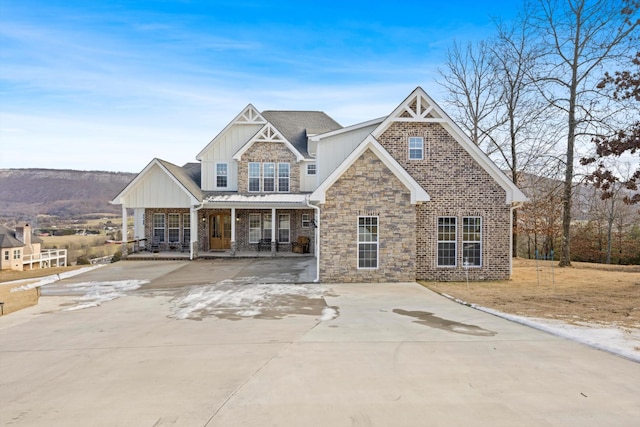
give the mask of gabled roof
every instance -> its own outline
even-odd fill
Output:
[[[10,229],[7,227],[0,225],[0,248],[20,248],[24,247],[24,243],[19,240],[15,237],[15,231]]]
[[[447,131],[496,182],[505,190],[507,197],[507,204],[522,202],[527,202],[527,198],[517,187],[509,177],[477,146],[471,140],[462,130],[421,87],[417,87],[372,133],[373,137],[377,138],[387,130],[392,123],[401,122],[440,123]]]
[[[256,142],[270,142],[283,143],[296,157],[298,161],[304,160],[304,156],[291,144],[283,134],[270,123],[267,123],[245,144],[231,157],[236,160],[240,160],[243,154]]]
[[[121,204],[120,199],[126,195],[149,171],[152,167],[157,166],[163,171],[180,187],[192,198],[194,202],[200,203],[202,200],[202,192],[199,185],[194,180],[187,170],[169,162],[156,158],[155,158],[109,203],[116,204]]]
[[[324,203],[326,199],[326,192],[356,161],[367,150],[371,150],[385,165],[405,186],[411,192],[411,204],[429,201],[430,197],[426,192],[386,150],[380,144],[374,137],[370,135],[357,146],[351,153],[325,180],[310,196],[310,202]]]
[[[320,134],[343,128],[338,123],[325,113],[320,111],[275,111],[269,110],[262,112],[262,116],[277,128],[288,141],[306,158],[310,157],[307,148],[308,137],[314,135]]]
[[[234,125],[238,124],[241,125],[247,125],[266,124],[267,121],[252,104],[248,104],[229,124],[200,151],[196,157],[197,160],[201,160],[202,155],[220,138]]]

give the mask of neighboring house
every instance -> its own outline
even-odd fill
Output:
[[[30,259],[35,256],[36,258],[41,252],[41,246],[42,240],[32,235],[31,226],[27,223],[18,223],[15,231],[0,225],[0,247],[1,253],[0,270],[11,270],[24,271],[25,258]]]
[[[155,158],[111,202],[122,205],[126,236],[127,209],[134,209],[134,236],[159,251],[186,248],[192,258],[218,251],[237,252],[261,250],[291,251],[298,239],[309,238],[309,253],[316,255],[318,280],[324,282],[368,282],[430,280],[474,280],[507,279],[511,271],[512,210],[527,199],[513,183],[463,132],[421,88],[417,88],[388,116],[343,128],[323,112],[297,111],[259,111],[249,104],[195,157],[199,162],[181,167]]]

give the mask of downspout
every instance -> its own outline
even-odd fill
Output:
[[[305,201],[308,207],[312,208],[316,211],[317,215],[316,214],[317,220],[315,230],[315,243],[316,265],[316,278],[312,281],[315,283],[320,283],[320,210],[319,206],[313,205],[310,202],[310,197],[306,195]]]
[[[509,248],[510,276],[512,275],[513,269],[513,226],[514,228],[513,219],[513,214],[514,210],[519,208],[523,206],[525,202],[512,202],[510,208],[509,222],[510,224],[510,233]]]

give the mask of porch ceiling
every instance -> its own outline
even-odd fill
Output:
[[[253,209],[275,208],[306,209],[310,208],[307,204],[307,194],[261,194],[251,195],[229,194],[223,195],[213,195],[204,199],[203,208],[230,208]]]

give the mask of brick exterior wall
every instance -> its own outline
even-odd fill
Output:
[[[394,122],[378,139],[381,144],[430,195],[431,200],[417,206],[417,232],[416,279],[441,281],[466,280],[467,272],[463,266],[462,257],[462,218],[466,216],[478,216],[482,218],[482,267],[468,268],[469,280],[495,280],[508,279],[510,274],[510,209],[506,202],[506,193],[493,179],[449,134],[439,123]],[[457,267],[437,267],[437,218],[441,216],[455,216],[457,220]],[[424,160],[408,160],[408,140],[409,136],[422,136],[424,140]]]
[[[262,163],[269,162],[275,163],[277,168],[277,163],[289,162],[290,166],[290,188],[288,193],[300,193],[300,184],[301,162],[298,162],[295,156],[284,143],[256,142],[242,155],[241,161],[238,162],[238,194],[257,194],[254,192],[248,193],[248,162],[258,162]],[[277,169],[276,171],[276,186],[277,184]]]
[[[321,205],[320,238],[321,243],[320,278],[321,282],[359,282],[414,281],[416,276],[416,241],[415,237],[416,219],[415,207],[410,203],[410,192],[380,160],[368,149],[327,191],[325,204]],[[373,215],[379,217],[379,264],[377,269],[358,269],[358,245],[357,241],[358,219],[360,215],[368,216]]]

